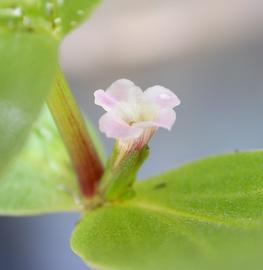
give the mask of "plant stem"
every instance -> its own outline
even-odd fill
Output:
[[[103,173],[103,167],[90,136],[88,133],[86,126],[77,105],[61,70],[58,70],[55,84],[48,99],[48,105],[63,139],[75,169],[78,178],[79,184],[82,194],[86,197],[92,197],[96,192],[97,185]]]

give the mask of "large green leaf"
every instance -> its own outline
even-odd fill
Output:
[[[15,155],[21,147],[25,140],[33,122],[36,118],[51,86],[54,78],[57,61],[57,40],[74,28],[86,18],[98,1],[96,0],[63,0],[65,1],[55,0],[50,1],[42,0],[2,0],[0,4],[0,176],[11,157]]]
[[[6,174],[4,174],[0,182],[0,215],[12,215],[35,214],[58,211],[66,211],[79,210],[81,206],[77,205],[80,197],[76,178],[74,173],[66,150],[50,114],[46,108],[42,114],[38,122],[36,123],[29,139],[25,146]]]
[[[128,201],[117,201],[86,214],[76,227],[71,240],[72,249],[89,264],[97,269],[124,270],[148,270],[161,269],[169,270],[234,269],[263,269],[262,251],[263,247],[263,152],[249,152],[247,153],[236,153],[202,160],[140,183],[136,187],[137,196]]]
[[[49,36],[42,34],[16,33],[1,33],[0,36],[0,175],[3,169],[12,156],[17,152],[25,140],[34,120],[36,119],[42,104],[50,88],[53,81],[54,73],[56,66],[57,43],[52,40]]]
[[[35,124],[28,140],[22,151],[9,168],[9,169],[3,176],[0,182],[0,215],[24,215],[41,214],[50,212],[73,211],[81,211],[81,198],[76,176],[71,164],[68,154],[57,129],[53,119],[46,105],[41,114],[41,116]],[[106,159],[103,148],[91,123],[87,123],[89,131],[94,142],[96,148],[102,160]]]

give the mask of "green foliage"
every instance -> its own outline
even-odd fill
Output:
[[[48,212],[80,210],[78,203],[80,197],[76,179],[66,150],[50,114],[46,107],[39,120],[34,127],[33,131],[28,141],[22,151],[12,165],[10,169],[3,177],[0,182],[0,214],[5,215],[12,215],[35,214]]]
[[[57,54],[58,40],[84,20],[98,1],[96,0],[49,0],[1,0],[0,5],[0,105],[0,177],[10,160],[20,149],[29,133],[32,124],[36,119],[52,85],[57,64]]]
[[[34,120],[36,120],[43,102],[46,97],[52,83],[56,66],[57,43],[52,40],[49,35],[36,34],[32,35],[28,33],[2,33],[0,36],[0,87],[1,85],[0,94],[0,174],[2,173],[5,166],[10,159],[20,148],[27,136]]]
[[[73,233],[71,243],[73,250],[92,266],[104,270],[154,270],[160,269],[171,270],[240,269],[263,269],[261,254],[263,246],[262,218],[263,208],[263,153],[259,152],[238,153],[202,160],[135,185],[135,196],[125,200],[123,191],[129,188],[141,163],[147,155],[147,150],[143,155],[133,156],[122,165],[122,170],[110,172],[107,176],[105,197],[111,201],[85,214]],[[0,168],[0,215],[18,215],[35,214],[60,211],[81,211],[81,198],[70,160],[49,112],[45,110],[22,151],[12,165],[9,161],[22,147],[37,117],[53,83],[57,65],[57,55],[58,41],[82,22],[92,11],[99,0],[3,0],[0,3]],[[9,163],[9,170],[4,170]]]
[[[0,182],[0,215],[27,215],[66,211],[81,211],[81,196],[74,171],[68,154],[57,129],[53,119],[48,109],[44,107],[41,116],[35,124],[28,140],[22,151],[10,166],[9,170],[4,174]],[[102,159],[105,159],[105,154],[92,125],[89,122],[88,127],[96,148]]]
[[[3,0],[0,4],[0,22],[2,21],[0,28],[3,31],[7,30],[16,31],[44,32],[52,33],[54,37],[61,38],[66,34],[75,28],[87,18],[99,2],[99,0],[21,0]]]
[[[116,202],[97,209],[85,215],[82,220],[76,227],[72,237],[71,243],[73,250],[89,264],[99,269],[122,270],[154,270],[160,269],[171,270],[178,269],[182,270],[227,269],[263,269],[261,254],[263,246],[262,218],[263,208],[263,152],[249,152],[247,153],[237,153],[201,160],[136,185],[136,196],[125,202]]]
[[[73,29],[86,19],[87,17],[93,10],[100,1],[101,0],[73,0],[75,1],[69,0],[64,0],[64,4],[59,7],[58,12],[59,17],[60,17],[62,22],[62,26],[61,30],[64,35]]]

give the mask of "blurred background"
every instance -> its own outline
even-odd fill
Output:
[[[93,104],[93,92],[98,88],[104,89],[118,78],[126,78],[132,80],[144,89],[155,84],[160,84],[174,91],[182,99],[182,104],[177,110],[177,122],[171,132],[159,130],[151,142],[151,155],[140,172],[140,178],[144,178],[178,166],[186,162],[206,156],[232,151],[262,148],[263,144],[263,16],[263,2],[259,0],[154,0],[105,0],[94,13],[90,20],[66,38],[61,48],[61,64],[81,108],[97,127],[97,122],[103,110]],[[7,270],[83,270],[87,269],[83,262],[71,252],[68,242],[75,223],[79,217],[74,214],[58,214],[39,217],[19,218],[0,218],[0,269]],[[112,142],[101,135],[108,153],[112,146]]]

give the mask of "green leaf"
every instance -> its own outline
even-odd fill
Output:
[[[207,159],[195,162],[136,185],[136,196],[125,202],[116,202],[94,210],[86,214],[74,230],[71,241],[72,249],[94,268],[114,270],[155,270],[159,269],[172,270],[177,269],[181,270],[228,269],[263,269],[262,253],[263,241],[263,152],[236,153]]]
[[[57,38],[61,38],[74,29],[88,17],[99,2],[99,0],[48,0],[1,0],[0,7],[0,25],[0,29],[16,31],[27,31],[42,32],[44,31],[51,34]]]
[[[29,139],[23,150],[7,172],[0,181],[0,215],[16,215],[35,214],[59,211],[72,211],[81,209],[78,203],[80,196],[76,178],[74,173],[67,153],[56,127],[48,110],[45,108],[38,122],[36,123]]]
[[[0,6],[0,88],[0,176],[12,156],[16,154],[25,141],[33,122],[36,118],[51,86],[54,78],[57,61],[57,40],[74,28],[88,16],[98,0],[78,0],[74,1],[68,0],[61,1],[55,0],[48,1],[44,0],[2,0]]]
[[[0,117],[0,175],[12,156],[20,149],[26,138],[33,123],[36,119],[39,113],[41,107],[53,82],[56,65],[57,51],[57,43],[51,37],[44,34],[16,33],[0,33]]]
[[[0,97],[0,176],[12,156],[16,154],[23,144],[33,123],[37,116],[51,86],[54,78],[57,61],[57,39],[62,37],[86,18],[98,1],[96,0],[79,0],[73,1],[67,0],[61,1],[55,0],[51,1],[39,0],[2,0],[0,4],[0,80],[1,84]]]
[[[75,28],[86,19],[91,13],[100,1],[101,0],[73,0],[75,1],[69,0],[64,0],[63,4],[61,4],[58,8],[58,18],[61,18],[61,26],[62,26],[61,30],[63,34],[65,34],[69,32]]]

